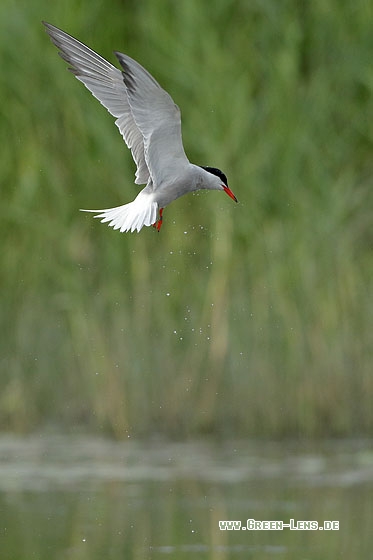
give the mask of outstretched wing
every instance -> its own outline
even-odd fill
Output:
[[[92,50],[76,39],[51,24],[43,22],[52,41],[58,47],[60,56],[71,65],[69,69],[90,91],[100,102],[116,119],[115,123],[119,129],[132,155],[137,167],[135,184],[147,184],[149,177],[149,170],[144,151],[144,138],[142,130],[136,124],[129,101],[126,87],[122,72]]]
[[[144,139],[144,148],[145,158],[155,189],[165,180],[172,181],[180,172],[180,167],[189,164],[183,148],[181,132],[181,117],[179,109],[170,96],[140,64],[125,54],[115,52],[118,59],[123,69],[124,82],[126,86],[128,99],[134,120]]]

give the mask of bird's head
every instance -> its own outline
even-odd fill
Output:
[[[239,202],[238,201],[234,194],[228,186],[227,176],[220,170],[216,168],[212,167],[204,166],[199,166],[213,176],[216,177],[210,181],[209,188],[219,190],[224,190],[228,196],[230,196],[235,202]]]

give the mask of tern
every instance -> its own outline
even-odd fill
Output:
[[[116,51],[114,52],[121,66],[121,71],[88,47],[70,35],[49,23],[43,22],[47,32],[59,51],[60,56],[70,65],[69,69],[116,119],[115,123],[132,155],[136,165],[135,184],[146,185],[132,202],[118,207],[100,210],[81,210],[95,213],[97,218],[120,232],[135,231],[139,232],[143,226],[154,226],[159,232],[163,219],[163,209],[174,200],[185,194],[201,189],[222,190],[236,202],[236,197],[230,189],[225,174],[215,167],[198,166],[189,162],[184,150],[181,133],[181,115],[180,110],[171,97],[158,83],[146,69],[127,55]]]

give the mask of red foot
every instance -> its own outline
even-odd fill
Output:
[[[163,216],[162,218],[163,212],[163,208],[160,208],[159,213],[159,220],[153,224],[151,225],[156,228],[158,232],[160,231],[163,221]]]

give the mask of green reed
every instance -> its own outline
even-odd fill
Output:
[[[160,432],[179,437],[200,433],[278,437],[290,435],[308,436],[366,434],[373,428],[372,407],[371,295],[368,289],[372,271],[370,244],[373,93],[371,7],[364,1],[328,3],[216,1],[213,5],[195,0],[172,2],[67,2],[55,6],[39,0],[32,3],[5,1],[0,9],[2,68],[0,83],[1,152],[1,364],[0,427],[24,431],[51,424],[64,428],[83,426],[122,437]],[[223,168],[241,204],[235,205],[221,193],[203,192],[180,199],[167,209],[161,234],[148,227],[139,234],[119,234],[78,212],[78,208],[104,208],[125,203],[135,197],[134,166],[110,115],[68,71],[42,28],[41,18],[58,25],[113,61],[112,49],[123,50],[144,64],[182,107],[184,145],[192,162]]]

